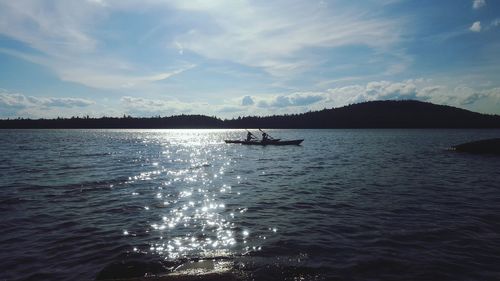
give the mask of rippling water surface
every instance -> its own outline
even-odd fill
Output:
[[[457,153],[446,150],[449,146],[466,141],[499,136],[499,130],[269,130],[271,135],[285,139],[306,138],[302,146],[265,147],[224,144],[223,139],[244,137],[243,130],[2,130],[0,134],[0,280],[84,280],[162,276],[167,280],[189,280],[191,275],[227,280],[500,280],[500,157]]]

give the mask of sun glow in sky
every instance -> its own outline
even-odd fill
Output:
[[[24,117],[115,116],[127,115],[140,116],[187,114],[202,114],[229,117],[260,114],[293,113],[341,106],[362,101],[388,99],[415,99],[456,106],[480,112],[500,114],[500,0],[445,0],[441,1],[379,0],[353,1],[317,0],[141,0],[63,0],[0,0],[0,118]]]

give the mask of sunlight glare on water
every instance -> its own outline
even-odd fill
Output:
[[[128,183],[133,188],[139,189],[128,193],[133,195],[127,200],[136,200],[135,195],[140,194],[145,206],[141,211],[143,216],[150,219],[143,229],[137,229],[136,232],[148,236],[148,248],[142,248],[138,245],[134,245],[134,251],[154,253],[172,260],[193,257],[225,257],[260,248],[256,245],[247,245],[249,230],[242,230],[233,222],[236,215],[244,213],[246,208],[237,206],[227,207],[226,199],[240,196],[231,187],[232,182],[238,183],[242,177],[238,175],[226,176],[226,171],[230,170],[233,162],[225,146],[221,145],[220,132],[214,137],[209,130],[169,130],[168,132],[160,131],[143,137],[142,142],[147,145],[161,147],[161,153],[152,157],[150,170],[130,177]],[[123,234],[135,239],[127,230]],[[144,190],[143,186],[150,186]]]

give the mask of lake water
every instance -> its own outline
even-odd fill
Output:
[[[0,280],[86,280],[167,275],[166,280],[191,280],[192,274],[225,280],[500,280],[500,157],[459,153],[447,150],[452,145],[473,140],[500,136],[500,130],[269,130],[270,135],[284,139],[305,138],[301,146],[265,147],[224,144],[223,139],[244,138],[245,130],[1,130],[0,135]]]

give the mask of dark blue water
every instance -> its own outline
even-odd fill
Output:
[[[500,280],[500,157],[457,153],[446,149],[452,145],[471,140],[500,136],[500,130],[270,130],[270,135],[284,139],[306,138],[302,146],[266,147],[223,144],[223,139],[244,137],[246,131],[232,130],[2,130],[0,134],[0,280],[85,280],[161,276],[166,280],[187,280],[194,275],[225,280]]]

